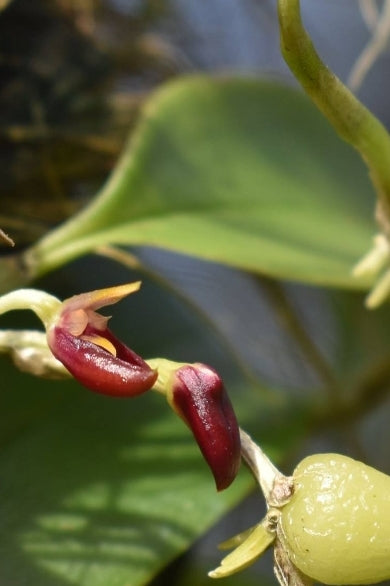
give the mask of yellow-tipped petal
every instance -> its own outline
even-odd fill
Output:
[[[260,523],[252,530],[246,540],[241,543],[237,548],[223,559],[219,567],[208,573],[209,577],[216,578],[226,577],[246,568],[256,561],[272,543],[275,539],[275,533],[268,530],[264,523]]]
[[[80,308],[87,310],[96,310],[102,307],[116,303],[126,296],[139,290],[141,285],[141,281],[137,281],[135,282],[126,284],[97,290],[73,296],[70,298],[64,301],[62,311],[73,311]]]

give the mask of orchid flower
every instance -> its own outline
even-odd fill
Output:
[[[54,357],[85,387],[96,392],[118,397],[125,397],[137,395],[151,388],[157,377],[157,372],[150,368],[143,359],[114,336],[107,326],[109,318],[97,313],[98,309],[115,303],[139,289],[140,282],[128,284],[76,295],[62,302],[45,292],[32,289],[17,290],[0,298],[0,313],[14,309],[32,309],[42,321],[46,329],[47,344]]]
[[[14,330],[0,333],[0,351],[7,349],[12,353],[19,368],[40,376],[61,376],[70,374],[86,387],[96,392],[117,397],[132,397],[153,388],[165,395],[169,404],[190,428],[206,461],[210,467],[215,479],[217,490],[223,490],[231,484],[238,472],[241,458],[239,429],[233,408],[221,378],[211,367],[199,363],[189,364],[178,363],[159,358],[145,361],[113,335],[107,326],[109,318],[97,312],[102,307],[113,304],[139,289],[140,282],[128,284],[76,295],[62,302],[46,292],[30,289],[18,290],[0,297],[0,314],[13,309],[32,309],[45,325],[46,333]]]
[[[216,485],[218,491],[225,489],[231,484],[238,472],[241,460],[239,428],[235,414],[222,380],[216,371],[210,367],[201,363],[187,364],[176,363],[162,359],[156,359],[147,362],[158,367],[159,376],[155,384],[155,389],[165,394],[168,402],[173,409],[183,420],[191,430],[205,459],[213,473]]]

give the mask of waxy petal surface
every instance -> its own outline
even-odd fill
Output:
[[[73,376],[82,384],[89,389],[96,392],[117,397],[131,397],[143,393],[152,387],[157,377],[157,372],[153,370],[144,362],[142,358],[114,337],[112,333],[106,330],[104,336],[114,347],[116,351],[116,356],[103,347],[83,338],[70,335],[67,331],[55,327],[49,332],[48,339],[49,345],[54,356],[61,361]],[[92,336],[95,332],[87,328],[86,333]]]
[[[202,364],[184,365],[175,372],[170,401],[173,407],[191,429],[204,457],[211,469],[215,479],[217,490],[223,490],[229,486],[237,474],[241,461],[239,428],[233,408],[222,381],[217,373],[208,366]]]

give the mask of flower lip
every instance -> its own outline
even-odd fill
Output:
[[[126,397],[138,395],[146,391],[152,387],[157,377],[157,372],[153,370],[144,362],[142,358],[122,343],[107,329],[104,333],[104,339],[109,340],[116,350],[116,356],[102,346],[82,337],[73,336],[64,330],[56,327],[50,331],[49,344],[54,356],[61,361],[64,365],[79,382],[89,389],[100,393],[117,397]]]
[[[118,301],[125,296],[139,289],[141,283],[137,282],[126,285],[119,286],[74,296],[64,301],[52,324],[47,333],[49,347],[56,358],[61,361],[74,377],[86,387],[96,392],[119,397],[125,397],[137,395],[144,392],[152,387],[157,377],[157,372],[148,366],[144,360],[112,334],[107,327],[107,322],[109,318],[98,314],[95,310]]]
[[[172,406],[191,429],[203,455],[210,467],[215,479],[217,490],[223,490],[231,484],[238,472],[241,459],[239,428],[233,408],[222,381],[218,374],[211,368],[203,364],[184,365],[175,372],[169,400]]]

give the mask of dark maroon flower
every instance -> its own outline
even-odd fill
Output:
[[[172,375],[167,396],[169,403],[190,428],[204,457],[211,469],[215,479],[217,490],[223,490],[231,484],[237,474],[240,464],[240,440],[238,423],[231,403],[222,381],[218,374],[210,367],[199,363],[179,367]]]
[[[107,327],[108,317],[103,316],[94,311],[102,307],[115,303],[127,295],[139,289],[140,282],[90,292],[72,297],[64,301],[51,323],[47,331],[48,344],[53,354],[82,385],[96,392],[117,397],[127,397],[140,394],[152,387],[157,377],[157,372],[148,366],[144,360],[114,336]]]

